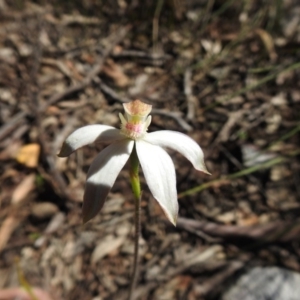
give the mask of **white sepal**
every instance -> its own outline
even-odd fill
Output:
[[[103,207],[105,200],[117,177],[127,161],[132,151],[134,145],[134,141],[126,140],[114,143],[107,147],[101,152],[100,152],[92,163],[89,169],[85,188],[83,208],[83,219],[84,223],[88,221],[96,215]]]
[[[76,130],[70,135],[66,139],[58,156],[63,157],[69,156],[73,152],[82,147],[95,142],[111,142],[121,140],[125,138],[120,132],[119,130],[111,126],[104,125],[100,125],[96,124],[97,125],[90,125],[82,127]]]
[[[176,178],[174,165],[170,157],[165,150],[158,146],[145,142],[142,140],[138,140],[136,143],[136,149],[139,160],[147,183],[152,194],[161,206],[167,217],[173,225],[176,225],[176,222],[178,214],[178,206],[176,186]]]
[[[177,151],[189,160],[192,164],[196,170],[201,171],[207,174],[211,174],[207,170],[204,161],[204,155],[202,150],[198,144],[192,139],[188,136],[179,132],[172,131],[166,130],[158,131],[147,134],[144,138],[144,140],[152,144],[160,146],[169,148],[173,150]]]

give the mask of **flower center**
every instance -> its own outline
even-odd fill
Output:
[[[121,132],[127,137],[134,140],[143,138],[146,133],[149,126],[151,122],[151,116],[148,116],[151,110],[152,106],[144,103],[139,100],[136,100],[131,102],[124,104],[125,115],[120,113],[119,115],[121,122]]]

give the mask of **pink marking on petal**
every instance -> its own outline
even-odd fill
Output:
[[[132,132],[139,133],[143,132],[143,128],[142,124],[137,124],[127,123],[126,125],[126,129]]]

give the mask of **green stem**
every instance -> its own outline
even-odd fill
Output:
[[[245,176],[261,170],[270,168],[276,165],[283,163],[287,161],[289,157],[294,157],[300,155],[300,150],[296,150],[294,151],[286,154],[286,156],[279,156],[269,160],[263,163],[253,166],[247,168],[242,170],[235,173],[229,174],[225,176],[222,178],[213,180],[200,185],[194,188],[187,190],[183,192],[178,195],[178,198],[182,198],[184,196],[192,195],[201,192],[201,191],[211,187],[211,186],[220,185],[224,182],[224,184],[228,183],[231,180]]]
[[[135,201],[135,226],[134,249],[134,254],[133,271],[131,280],[130,284],[130,288],[128,300],[133,300],[133,293],[136,285],[138,274],[138,270],[139,248],[139,239],[141,228],[140,216],[141,192],[139,176],[139,162],[136,151],[135,146],[130,157],[130,178],[132,189],[134,195]]]

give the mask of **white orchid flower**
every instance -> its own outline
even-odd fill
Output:
[[[95,216],[102,208],[109,192],[111,189],[119,173],[126,163],[135,147],[137,155],[147,183],[152,194],[162,208],[169,220],[175,225],[178,213],[178,204],[176,186],[176,178],[174,165],[170,156],[163,148],[166,147],[177,151],[187,158],[192,164],[196,170],[209,174],[205,166],[203,152],[197,143],[189,137],[179,132],[164,130],[151,133],[147,133],[147,129],[151,122],[151,116],[148,116],[153,106],[143,103],[139,99],[131,102],[124,104],[125,115],[119,114],[121,122],[121,128],[120,130],[110,126],[102,125],[89,125],[78,129],[69,136],[64,143],[58,156],[63,157],[69,156],[72,152],[86,145],[96,142],[111,142],[111,144],[99,153],[89,168],[85,189],[83,207],[83,220],[86,222]]]

